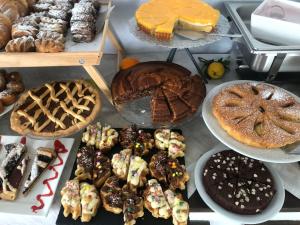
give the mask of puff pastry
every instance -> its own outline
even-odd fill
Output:
[[[9,41],[7,44],[5,48],[6,52],[33,52],[35,49],[34,38],[31,36],[22,36],[24,37],[17,38]]]

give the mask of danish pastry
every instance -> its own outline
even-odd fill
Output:
[[[6,52],[33,52],[35,49],[34,38],[31,36],[22,36],[24,37],[17,38],[9,41],[7,44],[5,48]]]
[[[36,51],[39,52],[49,53],[60,52],[64,51],[65,44],[64,46],[64,44],[65,40],[62,34],[61,34],[54,32],[45,32],[41,31],[37,36],[37,38],[35,41]]]
[[[164,194],[161,186],[157,181],[156,179],[151,179],[150,181],[149,179],[143,194],[144,198],[144,204],[145,208],[149,210],[154,218],[161,218],[168,219],[171,215],[171,209],[168,203]]]
[[[65,217],[68,217],[70,213],[75,221],[81,214],[81,209],[80,194],[80,190],[79,181],[76,179],[73,180],[70,180],[66,182],[65,186],[62,188],[61,193],[62,198],[61,199],[61,203],[64,209],[64,211],[63,213]]]
[[[98,192],[94,185],[89,184],[84,182],[85,183],[80,183],[80,191],[81,205],[82,211],[81,218],[81,222],[89,222],[96,214],[99,206],[101,202]]]
[[[104,184],[101,189],[100,194],[103,204],[104,209],[115,214],[119,214],[123,211],[123,207],[122,190],[120,186],[119,179],[115,176],[111,176],[113,177],[109,177]]]
[[[143,187],[147,180],[146,177],[149,171],[147,167],[147,162],[140,157],[138,156],[131,156],[130,161],[128,172],[127,181],[128,184],[131,189],[134,190],[139,187]]]
[[[132,153],[132,150],[130,149],[125,149],[121,151],[120,152],[113,155],[112,160],[112,166],[114,174],[119,178],[123,180],[126,180],[128,175],[128,171],[130,162],[130,158]]]
[[[144,215],[143,206],[143,198],[139,196],[138,195],[137,193],[130,190],[126,184],[122,189],[123,200],[124,202],[123,207],[123,211],[124,225],[133,225],[136,223],[136,219],[141,217]]]
[[[189,213],[189,204],[185,201],[182,199],[182,195],[177,193],[175,193],[171,190],[169,189],[164,192],[164,193],[169,204],[172,209],[172,211],[173,225],[187,225]]]
[[[101,151],[97,151],[95,154],[94,160],[93,177],[93,182],[96,187],[99,188],[103,185],[107,178],[110,177],[111,173],[111,163],[109,158],[104,155]]]

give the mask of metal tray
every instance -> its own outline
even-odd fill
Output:
[[[251,32],[250,24],[252,12],[257,8],[261,1],[228,1],[230,2],[225,2],[225,6],[229,14],[237,28],[243,37],[239,43],[238,41],[238,45],[244,57],[246,62],[251,69],[255,71],[262,72],[269,72],[276,75],[278,71],[284,72],[282,71],[291,72],[300,71],[300,67],[299,63],[300,57],[300,46],[276,45],[265,43],[254,38]]]

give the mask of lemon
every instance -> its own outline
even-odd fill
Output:
[[[213,62],[211,63],[210,63],[207,69],[208,76],[213,79],[221,79],[219,78],[223,77],[224,73],[225,73],[225,69],[224,65],[220,62]]]

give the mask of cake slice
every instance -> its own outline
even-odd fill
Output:
[[[175,122],[180,120],[186,117],[191,111],[191,109],[174,93],[168,90],[164,90],[163,92],[168,102],[168,104],[172,112],[172,121]]]
[[[31,171],[24,185],[23,194],[26,195],[32,188],[35,183],[42,174],[48,167],[51,163],[56,157],[57,156],[55,151],[54,150],[54,149],[42,147],[39,147],[37,150],[37,154],[34,159],[33,164],[31,168]]]
[[[16,199],[22,179],[24,176],[28,162],[28,158],[23,158],[12,171],[11,173],[6,180],[2,181],[4,180],[0,179],[0,199],[2,199],[12,201]]]
[[[158,88],[154,91],[151,101],[151,110],[152,118],[153,122],[159,123],[164,122],[168,122],[172,119],[172,115],[170,110],[166,99],[163,93],[162,89]]]

